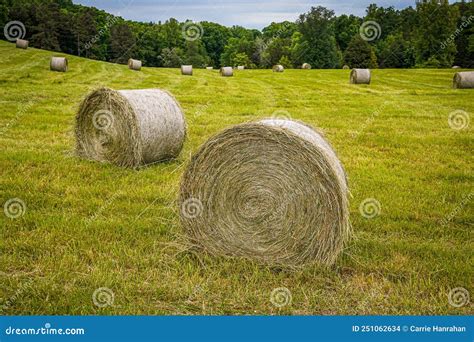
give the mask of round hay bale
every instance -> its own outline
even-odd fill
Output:
[[[128,61],[128,65],[129,69],[133,70],[140,71],[142,66],[142,62],[139,60],[134,59],[130,58]]]
[[[456,65],[451,67],[453,68],[451,69],[460,69],[461,67]]]
[[[467,71],[465,72],[458,72],[454,75],[453,82],[453,88],[460,89],[465,89],[474,88],[474,71]]]
[[[206,66],[206,70],[213,70],[213,67],[212,66],[208,66],[207,68]]]
[[[29,44],[29,41],[21,39],[17,39],[16,42],[16,48],[27,49]]]
[[[77,155],[88,159],[103,162],[109,162],[119,166],[130,167],[136,167],[177,157],[182,148],[186,133],[186,125],[183,112],[179,104],[171,94],[165,91],[157,89],[123,90],[116,91],[108,88],[100,88],[88,94],[81,104],[76,117],[76,126],[75,130]]]
[[[273,71],[274,72],[282,72],[284,71],[284,67],[281,65],[275,65],[275,67],[274,65],[272,69]]]
[[[192,65],[182,65],[181,68],[181,74],[184,75],[193,75],[193,69]]]
[[[347,70],[351,68],[347,65],[343,65],[342,69]]]
[[[352,69],[351,73],[350,74],[350,83],[353,84],[370,84],[371,80],[371,74],[370,69]]]
[[[302,68],[303,69],[311,69],[311,65],[308,63],[303,63]]]
[[[233,71],[232,67],[222,67],[221,66],[220,71],[221,76],[228,77],[234,76],[233,75]]]
[[[237,70],[244,70],[245,68],[245,66],[237,66]]]
[[[273,265],[297,266],[314,263],[333,264],[350,236],[351,229],[349,220],[348,189],[344,170],[334,151],[324,137],[309,126],[290,120],[266,119],[258,122],[241,124],[225,130],[205,142],[193,157],[182,178],[179,199],[182,225],[192,244],[205,250],[212,254],[242,257]]]
[[[55,71],[62,72],[66,72],[68,69],[68,61],[66,57],[51,57],[50,64],[50,70]]]

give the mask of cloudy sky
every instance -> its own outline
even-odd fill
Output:
[[[297,0],[169,0],[73,0],[74,3],[97,7],[113,14],[122,16],[126,19],[149,22],[163,21],[171,17],[184,21],[188,19],[195,21],[212,21],[228,26],[239,25],[249,28],[261,29],[273,21],[296,20],[299,14],[307,12],[311,6],[324,6],[335,11],[337,15],[342,14],[352,14],[363,16],[369,3],[376,3],[380,6],[393,6],[397,9],[415,5],[415,0],[327,0],[319,1]]]

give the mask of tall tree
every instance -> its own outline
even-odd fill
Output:
[[[120,23],[112,26],[110,34],[110,54],[111,60],[117,63],[127,63],[128,59],[132,57],[134,52],[135,44],[135,38],[129,26],[125,23]]]

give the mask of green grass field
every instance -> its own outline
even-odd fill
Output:
[[[448,295],[451,288],[464,287],[474,296],[473,209],[473,156],[474,144],[472,125],[459,130],[449,126],[449,114],[456,111],[466,118],[474,112],[474,90],[455,90],[451,88],[453,70],[374,70],[371,86],[349,85],[349,70],[287,70],[281,74],[265,70],[236,71],[233,78],[221,78],[217,71],[195,70],[193,77],[181,76],[178,69],[143,68],[141,72],[128,71],[127,66],[89,60],[70,56],[68,73],[49,72],[49,58],[54,53],[35,49],[21,50],[6,42],[0,42],[0,118],[1,166],[0,195],[2,206],[11,198],[20,198],[27,208],[18,219],[0,215],[0,314],[311,314],[473,314],[473,303],[458,308],[449,304]],[[208,137],[231,125],[270,116],[283,116],[304,121],[323,130],[337,152],[347,171],[351,193],[351,220],[356,235],[333,268],[313,266],[302,270],[274,269],[243,260],[209,256],[187,250],[180,226],[176,199],[180,178],[191,155]],[[162,88],[171,91],[181,103],[187,117],[188,135],[183,151],[177,160],[148,167],[136,171],[79,159],[74,156],[74,121],[79,102],[88,91],[105,85],[115,89]],[[371,220],[360,215],[359,206],[366,198],[374,198],[381,203],[381,213]],[[291,292],[292,302],[281,308],[274,306],[270,300],[272,289],[286,286]],[[103,286],[114,293],[113,305],[99,307],[93,303],[93,292]]]

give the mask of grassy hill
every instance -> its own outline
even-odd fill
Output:
[[[49,72],[49,59],[53,52],[34,49],[21,50],[6,42],[0,42],[0,144],[0,199],[3,206],[11,198],[19,198],[27,205],[24,215],[15,219],[0,214],[0,310],[2,314],[466,314],[473,313],[473,304],[458,308],[449,305],[448,294],[451,288],[464,287],[474,295],[473,244],[473,140],[472,125],[460,130],[449,127],[448,118],[455,110],[466,118],[474,112],[474,90],[455,90],[450,87],[454,70],[373,70],[373,83],[369,86],[349,85],[349,70],[286,70],[281,74],[265,70],[236,71],[234,78],[221,78],[217,71],[195,70],[193,77],[181,76],[178,69],[143,68],[141,72],[133,72],[124,66],[69,56],[69,71],[65,73]],[[333,268],[312,267],[298,271],[276,270],[247,261],[213,257],[189,252],[184,247],[176,200],[180,177],[191,153],[210,136],[230,125],[270,116],[279,116],[302,120],[323,130],[337,152],[347,171],[351,190],[351,218],[356,236]],[[82,160],[74,157],[74,119],[80,100],[89,91],[101,85],[116,89],[161,88],[171,91],[181,103],[187,118],[189,136],[178,160],[135,171]],[[292,303],[278,309],[270,301],[271,290],[284,286],[291,291]],[[373,219],[363,218],[358,207],[367,198],[374,198],[381,203],[381,213]],[[95,306],[92,298],[95,290],[103,287],[110,289],[114,296],[113,305],[102,307]]]

